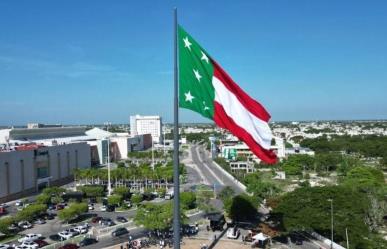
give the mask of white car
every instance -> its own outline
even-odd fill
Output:
[[[22,221],[18,223],[18,225],[20,228],[27,229],[32,228],[32,224],[27,221]]]
[[[16,201],[15,206],[19,206],[17,207],[22,206],[23,206],[23,202],[21,201]]]
[[[32,241],[24,241],[21,245],[26,247],[30,249],[35,249],[39,248],[39,245],[36,243]]]
[[[63,232],[59,232],[58,235],[60,236],[65,240],[69,239],[74,236],[73,235],[73,234],[67,231],[61,231]]]
[[[88,227],[85,223],[85,225],[81,225],[74,227],[74,230],[78,232],[80,234],[84,234],[88,232]]]
[[[7,249],[11,247],[7,244],[0,244],[0,249]]]
[[[15,249],[29,249],[29,247],[23,245],[19,245],[15,247],[13,248]]]
[[[107,209],[107,207],[105,206],[101,206],[100,209],[100,211],[106,211]]]
[[[233,227],[228,229],[227,232],[227,238],[232,239],[236,239],[238,238],[240,234],[240,230],[235,226]]]
[[[88,210],[94,210],[94,205],[93,204],[89,204],[88,206]]]
[[[32,234],[27,234],[23,237],[18,239],[18,242],[22,243],[26,241],[33,241],[38,239],[43,236],[40,234],[30,233]]]

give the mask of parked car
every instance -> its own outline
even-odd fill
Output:
[[[88,232],[88,226],[80,225],[75,227],[74,226],[74,230],[78,232],[79,234],[83,234]]]
[[[94,204],[90,203],[89,205],[88,203],[88,210],[94,210]]]
[[[43,217],[48,220],[52,220],[55,219],[56,214],[50,213],[48,213],[43,216]]]
[[[77,229],[72,228],[68,228],[70,229],[66,229],[66,231],[72,234],[72,237],[76,236],[80,234],[81,233],[76,230]]]
[[[36,243],[37,243],[39,248],[49,245],[49,243],[48,243],[44,240],[39,239],[34,241]]]
[[[129,221],[124,217],[122,216],[117,216],[116,220],[119,222],[124,223]]]
[[[52,234],[54,235],[50,235],[49,238],[54,241],[61,241],[65,240],[63,237],[58,234]]]
[[[19,200],[20,201],[16,201],[15,206],[19,207],[22,206],[23,206],[23,202]]]
[[[59,232],[58,235],[60,236],[65,240],[69,239],[74,236],[73,235],[73,234],[69,232],[66,230],[65,231]]]
[[[39,218],[33,222],[35,223],[33,224],[44,224],[47,222],[43,219]]]
[[[71,244],[67,244],[63,246],[58,248],[59,249],[77,249],[80,247],[78,245],[70,243]]]
[[[112,232],[112,236],[115,237],[120,236],[126,234],[130,233],[129,232],[126,228],[117,228],[116,230]]]
[[[25,229],[27,229],[32,228],[32,224],[30,222],[26,221],[20,221],[18,224],[19,227]]]
[[[79,246],[81,247],[86,246],[97,243],[98,241],[94,238],[87,238],[83,239],[83,240],[79,242]]]
[[[100,207],[100,211],[106,211],[107,210],[107,206],[104,205]]]
[[[19,245],[15,247],[10,247],[13,249],[30,249],[26,246],[22,245]]]
[[[93,223],[99,223],[102,218],[103,217],[95,216],[97,217],[93,217],[91,221]]]
[[[237,226],[236,226],[229,228],[227,231],[227,238],[232,239],[238,239],[238,238],[240,235],[240,229],[237,228]]]
[[[8,249],[13,248],[7,244],[0,244],[0,249]]]
[[[102,218],[99,222],[100,225],[105,226],[113,226],[115,223],[109,218]]]
[[[114,212],[116,207],[113,205],[107,205],[106,207],[106,211],[109,212]]]
[[[32,241],[25,241],[20,245],[25,246],[30,249],[35,249],[39,248],[39,246],[36,242]]]
[[[23,237],[18,239],[18,242],[23,243],[25,241],[33,241],[42,237],[42,235],[41,234],[29,233],[31,234],[27,234]]]

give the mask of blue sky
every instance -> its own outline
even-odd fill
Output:
[[[179,12],[179,22],[223,67],[242,88],[268,108],[273,120],[362,119],[387,119],[387,1],[312,1],[308,0],[258,1],[90,1],[67,0],[63,1],[21,1],[3,0],[0,4],[0,125],[15,125],[33,122],[75,124],[111,122],[116,123],[127,123],[130,114],[159,114],[168,122],[172,120],[173,60],[173,43],[172,8],[177,5]],[[201,122],[206,120],[191,111],[181,110],[181,122]]]

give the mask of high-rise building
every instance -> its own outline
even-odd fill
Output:
[[[151,134],[153,142],[156,143],[162,143],[163,139],[162,136],[162,120],[160,116],[146,116],[137,115],[133,116],[130,116],[130,131],[132,136],[147,134]]]

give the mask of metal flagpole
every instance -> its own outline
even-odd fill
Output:
[[[174,166],[174,175],[173,179],[174,183],[174,202],[173,223],[174,249],[180,249],[180,208],[179,173],[179,136],[178,113],[178,58],[177,35],[178,37],[177,30],[177,8],[174,8],[174,131],[174,144],[173,142],[174,150],[173,156]]]

